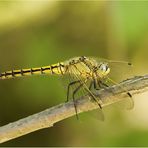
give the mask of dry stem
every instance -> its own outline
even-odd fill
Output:
[[[69,102],[61,104],[45,110],[43,111],[30,116],[12,123],[10,123],[4,126],[0,127],[0,143],[2,143],[21,136],[32,132],[40,129],[47,128],[52,126],[57,122],[72,116],[75,115],[75,111],[72,100],[71,102],[70,100]],[[127,97],[125,90],[121,89],[120,85],[115,85],[105,89],[93,92],[98,99],[100,97],[103,103],[102,105],[103,107],[119,101]],[[139,76],[126,80],[121,83],[120,84],[124,86],[132,95],[133,96],[144,92],[148,90],[148,75],[144,75],[146,76]],[[91,96],[87,95],[77,99],[77,103],[78,113],[80,113],[98,108],[98,105],[92,101],[90,101],[90,97]]]

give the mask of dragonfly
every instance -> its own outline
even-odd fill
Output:
[[[72,93],[71,99],[73,99],[73,102],[76,114],[77,120],[78,118],[78,112],[76,102],[76,95],[80,89],[81,89],[85,90],[97,104],[100,109],[102,109],[102,103],[101,98],[99,99],[98,100],[92,92],[92,87],[97,90],[102,89],[100,88],[110,87],[102,80],[107,79],[113,83],[118,84],[108,77],[108,73],[109,74],[111,69],[109,65],[109,64],[113,62],[120,63],[125,63],[129,65],[131,65],[131,63],[122,61],[116,61],[108,60],[104,59],[98,60],[98,58],[82,56],[79,57],[75,57],[63,62],[60,62],[56,64],[41,67],[24,69],[14,70],[3,72],[0,75],[0,79],[4,80],[5,79],[15,78],[19,77],[35,75],[41,75],[43,74],[54,75],[54,74],[63,76],[67,75],[72,78],[67,86],[67,102],[70,98],[70,89],[73,88]],[[131,93],[123,87],[121,85],[120,87],[125,90],[128,96],[132,101],[130,102],[133,102]],[[133,108],[133,103],[131,104],[132,108]],[[72,87],[75,86],[77,87]]]

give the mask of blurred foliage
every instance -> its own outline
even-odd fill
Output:
[[[19,0],[17,1],[0,1],[0,59],[1,71],[12,69],[43,66],[59,62],[80,55],[100,57],[117,60],[126,60],[130,61],[134,64],[134,68],[126,68],[122,65],[116,65],[114,70],[111,71],[111,77],[118,81],[120,81],[134,75],[142,75],[147,73],[148,51],[148,1],[57,1],[27,1]],[[147,109],[148,105],[147,94],[135,96],[135,107],[132,111],[128,111],[112,106],[104,108],[106,120],[101,122],[85,113],[80,115],[80,122],[74,117],[67,119],[56,124],[51,128],[38,131],[2,144],[2,146],[148,146],[148,124]],[[0,123],[1,126],[56,105],[65,101],[65,94],[57,76],[35,76],[26,78],[14,79],[2,81],[0,86],[1,94],[0,114],[1,118]]]

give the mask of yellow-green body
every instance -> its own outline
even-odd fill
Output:
[[[70,74],[83,78],[85,78],[89,79],[97,77],[102,78],[107,75],[110,71],[110,69],[102,69],[99,67],[100,65],[107,66],[107,63],[98,63],[95,59],[87,57],[82,56],[80,57],[76,57],[64,62],[59,63],[47,66],[36,68],[23,69],[7,71],[0,74],[0,79],[6,79],[18,77],[35,75],[44,74],[51,74],[49,75],[55,74],[59,75]]]
[[[27,76],[33,75],[48,74],[61,74],[63,71],[63,63],[57,63],[59,64],[54,64],[50,66],[47,66],[35,68],[24,69],[14,70],[8,71],[1,73],[0,78],[1,79],[5,79],[18,77]],[[60,65],[62,66],[59,66]]]
[[[74,103],[75,110],[77,116],[77,112],[75,100],[75,95],[78,90],[82,87],[88,92],[97,103],[98,104],[100,108],[102,108],[101,106],[102,102],[98,101],[91,91],[91,87],[93,83],[95,89],[98,89],[97,86],[102,87],[99,85],[108,86],[102,82],[102,79],[106,77],[109,74],[110,70],[110,69],[107,62],[99,61],[98,60],[94,58],[81,56],[82,57],[77,57],[67,60],[69,61],[62,62],[55,64],[47,66],[37,68],[33,68],[16,70],[7,71],[0,74],[0,79],[7,79],[20,77],[25,76],[38,75],[43,74],[54,75],[52,74],[63,75],[69,75],[74,78],[76,79],[74,80],[73,80],[68,84],[67,95],[67,101],[69,97],[69,92],[70,86],[74,85],[79,83],[79,85],[73,92],[73,96],[72,96]],[[131,95],[127,90],[123,88],[127,93],[127,94],[130,98],[131,101],[129,102],[133,102]],[[89,87],[87,86],[87,82],[90,82]],[[108,78],[108,80],[112,81],[114,84],[115,82]],[[133,103],[132,104],[131,106],[133,107]]]

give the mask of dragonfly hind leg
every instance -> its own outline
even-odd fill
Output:
[[[67,94],[67,101],[65,102],[68,102],[69,98],[70,87],[78,83],[81,83],[80,84],[73,92],[72,97],[73,101],[76,114],[76,118],[79,119],[78,116],[77,108],[75,99],[75,95],[83,85],[84,84],[79,82],[81,81],[79,79],[78,81],[74,81],[72,82],[68,85]]]
[[[68,102],[69,98],[70,87],[75,84],[78,83],[80,83],[79,79],[78,81],[74,81],[70,83],[69,84],[67,90],[67,98],[66,102]]]
[[[78,116],[77,108],[75,99],[75,95],[83,85],[83,83],[82,83],[73,91],[73,95],[72,99],[73,97],[74,106],[76,114],[77,119],[79,119]]]
[[[89,90],[88,93],[92,96],[93,100],[97,103],[100,109],[102,109],[102,106],[101,105],[94,95],[93,95],[92,91],[92,87],[94,84],[94,89],[99,90],[97,87],[95,80],[94,80],[90,82]],[[101,102],[101,97],[99,95],[100,100]],[[90,92],[89,93],[89,91],[90,91]]]

